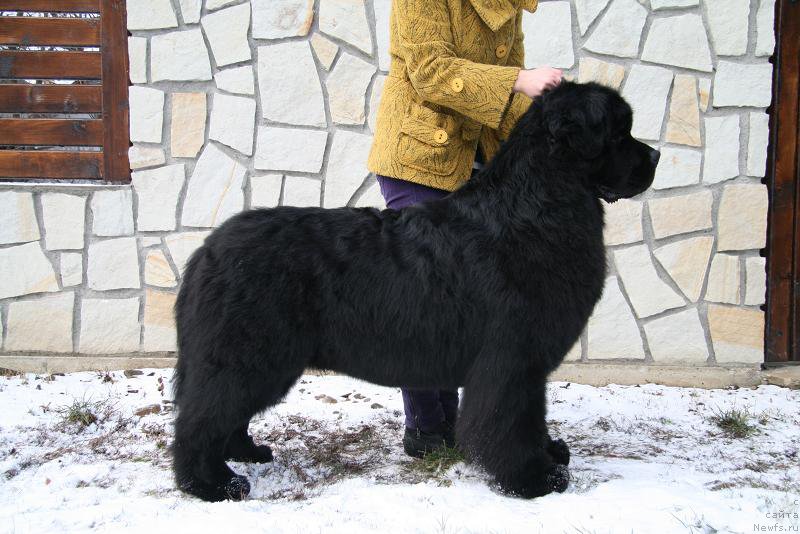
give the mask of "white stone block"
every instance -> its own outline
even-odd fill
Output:
[[[164,95],[163,91],[148,87],[132,86],[129,89],[130,123],[130,137],[132,142],[143,142],[160,143],[162,138]]]
[[[189,227],[212,227],[217,226],[244,208],[243,184],[247,169],[241,164],[227,155],[213,144],[207,144],[194,169],[188,185],[181,218],[181,225]]]
[[[366,117],[365,107],[366,103],[366,92],[370,82],[376,70],[374,66],[348,53],[343,53],[336,64],[326,81],[328,100],[331,116],[334,123],[352,125],[363,125]]]
[[[286,176],[284,185],[283,202],[283,206],[312,207],[320,207],[320,202],[321,190],[322,182],[318,179],[296,176]]]
[[[59,290],[53,266],[44,254],[38,242],[34,242],[12,247],[0,248],[0,273],[4,274],[0,278],[0,299],[36,293],[54,292]]]
[[[129,78],[132,83],[147,83],[147,38],[141,37],[128,37],[129,74]]]
[[[632,134],[639,139],[659,140],[660,136],[670,87],[674,75],[670,70],[658,67],[635,64],[631,68],[623,89],[622,94],[631,106],[633,110],[633,121]]]
[[[372,142],[372,136],[343,130],[339,130],[334,133],[325,179],[325,187],[323,207],[328,208],[346,206],[348,202],[356,191],[364,182],[369,173],[366,163]]]
[[[134,0],[127,3],[127,30],[147,30],[178,27],[177,20],[170,0]]]
[[[759,177],[764,177],[766,173],[767,150],[769,139],[769,115],[762,112],[754,112],[749,114],[749,135],[746,168],[746,172],[748,176]]]
[[[145,262],[145,284],[150,286],[171,288],[177,285],[176,278],[172,268],[163,252],[158,249],[148,250]]]
[[[528,69],[546,65],[557,68],[569,69],[575,64],[575,58],[573,50],[572,19],[570,1],[555,1],[540,4],[534,14],[523,10],[523,26],[525,54],[525,64]]]
[[[83,255],[80,253],[69,253],[65,252],[60,255],[60,269],[61,283],[62,287],[80,286],[83,282],[83,267],[82,263]]]
[[[705,335],[697,309],[688,309],[677,313],[656,319],[644,325],[645,332],[654,362],[659,365],[668,364],[702,364],[707,361],[709,354]]]
[[[140,305],[139,298],[107,299],[83,298],[81,305],[81,315],[80,338],[78,352],[86,354],[113,354],[138,352],[141,328],[139,322],[139,311]]]
[[[209,139],[214,139],[248,156],[253,154],[253,148],[256,114],[256,101],[250,98],[233,96],[216,93],[213,98],[209,135]]]
[[[748,40],[748,29],[750,9],[750,0],[704,0],[709,27],[717,56],[740,56],[746,53]]]
[[[764,314],[759,310],[752,310],[739,307],[710,304],[707,311],[709,327],[717,364],[740,363],[761,364],[764,360]]]
[[[707,34],[700,15],[690,13],[682,15],[655,18],[651,25],[641,58],[645,61],[682,67],[711,73],[713,67]],[[620,31],[624,31],[624,21],[623,23]]]
[[[705,296],[705,300],[714,302],[735,304],[739,304],[740,280],[740,266],[738,257],[726,254],[716,254],[713,259],[711,265],[708,278],[708,283]]]
[[[373,84],[369,102],[369,110],[368,119],[367,119],[370,131],[374,133],[375,131],[377,120],[377,115],[383,90],[387,76],[380,74],[375,77]]]
[[[206,9],[209,11],[218,9],[237,2],[240,0],[206,0]]]
[[[273,121],[290,124],[326,127],[326,122],[322,89],[308,41],[291,41],[282,43],[258,48],[258,71],[262,110],[262,116]]]
[[[253,24],[252,35],[254,39],[275,39],[287,37],[294,37],[307,35],[313,22],[313,0],[251,0],[253,8]]]
[[[193,24],[200,21],[200,17],[202,5],[202,0],[178,0],[184,24]]]
[[[218,72],[213,76],[218,89],[232,93],[250,95],[254,95],[255,91],[254,84],[254,75],[252,66],[251,65],[228,69]]]
[[[613,254],[616,267],[630,301],[638,317],[643,318],[657,314],[667,310],[685,306],[685,300],[660,279],[652,262],[648,246],[643,244],[624,249],[615,250]]]
[[[725,61],[719,61],[714,79],[713,107],[739,106],[766,107],[770,105],[772,97],[772,65],[766,62],[755,64],[744,64]]]
[[[376,180],[376,182],[369,186],[358,199],[355,205],[357,207],[369,207],[381,210],[386,209],[385,200],[381,192],[379,185]]]
[[[44,193],[41,197],[43,226],[45,231],[45,249],[50,250],[69,250],[82,249],[84,245],[84,232],[86,197],[59,193]]]
[[[705,279],[714,240],[714,236],[702,236],[682,240],[662,246],[654,250],[654,255],[658,261],[667,272],[683,293],[692,303],[699,300]]]
[[[0,244],[9,244],[36,241],[40,239],[40,234],[34,209],[33,194],[25,192],[0,191]]]
[[[391,60],[390,53],[390,24],[391,0],[374,0],[373,5],[375,16],[375,29],[378,53],[379,67],[380,71],[388,72]]]
[[[614,0],[584,45],[584,48],[597,53],[614,56],[633,58],[637,57],[642,33],[647,17],[647,10],[635,0]]]
[[[740,132],[739,121],[739,115],[727,115],[729,116],[705,117],[705,138],[706,146],[703,173],[703,182],[708,184],[721,182],[725,180],[737,177],[739,173],[739,136]]]
[[[638,242],[643,240],[642,214],[643,210],[643,202],[637,200],[625,199],[621,199],[616,202],[611,204],[603,203],[605,211],[605,218],[604,239],[606,246],[610,246]]]
[[[599,14],[605,7],[608,4],[609,0],[574,0],[579,29],[581,34],[583,36]]]
[[[768,199],[766,186],[759,183],[754,184],[732,184],[725,187],[723,191],[717,216],[718,251],[760,249],[766,246]]]
[[[196,249],[202,245],[205,239],[210,233],[209,231],[197,231],[193,232],[183,232],[171,234],[165,237],[165,242],[170,255],[179,273],[182,277],[185,266],[191,255]]]
[[[141,288],[137,242],[134,237],[123,237],[94,242],[90,244],[88,250],[87,284],[90,289],[101,291],[117,289]]]
[[[73,313],[75,296],[71,291],[52,295],[43,296],[34,300],[22,300],[9,303],[8,310],[8,328],[5,351],[27,351],[69,353],[73,351]]]
[[[642,339],[635,318],[618,285],[617,278],[612,276],[606,279],[602,296],[593,311],[588,323],[588,359],[609,359],[613,358],[638,359],[644,359],[644,353]]]
[[[709,106],[711,91],[711,80],[708,78],[698,78],[698,89],[700,110],[704,112],[708,110]]]
[[[155,231],[174,230],[176,226],[176,209],[179,195],[183,187],[185,179],[185,168],[183,164],[177,164],[160,168],[132,173],[132,184],[138,200],[137,213],[137,230],[142,231]]]
[[[758,56],[770,56],[774,53],[775,43],[774,14],[775,12],[775,0],[761,0],[758,8],[756,20],[756,33],[757,37],[755,54]]]
[[[217,67],[228,65],[252,59],[247,36],[250,25],[250,3],[244,3],[206,15],[201,20],[202,26],[209,43]]]
[[[651,8],[654,10],[660,10],[674,8],[690,7],[699,5],[699,0],[651,0]]]
[[[172,32],[151,37],[151,77],[153,82],[170,80],[177,81],[199,81],[212,79],[210,62],[207,49],[200,28],[196,28],[188,30]]]
[[[177,335],[173,311],[177,294],[158,291],[147,290],[145,299],[144,320],[143,348],[144,352],[173,352],[177,350]]]
[[[674,235],[708,229],[712,227],[711,213],[713,200],[713,196],[711,190],[705,190],[694,193],[648,200],[650,214],[654,235],[658,239]]]
[[[259,176],[253,176],[250,181],[251,187],[251,208],[270,208],[278,206],[280,198],[283,180],[282,174],[266,174]]]
[[[163,149],[156,147],[148,147],[140,145],[134,145],[129,148],[129,161],[131,169],[136,170],[165,164],[165,155]]]
[[[318,18],[318,22],[320,31],[344,41],[361,50],[367,54],[372,56],[372,43],[364,0],[321,0]]]
[[[755,306],[765,303],[766,289],[766,267],[765,258],[759,257],[750,257],[746,259],[746,273],[745,304]]]
[[[93,217],[92,233],[98,236],[111,237],[132,235],[134,231],[132,199],[132,190],[129,186],[123,189],[105,190],[94,192],[90,205]]]
[[[321,170],[325,148],[327,143],[328,133],[324,131],[266,127],[259,127],[254,165],[256,169],[306,172],[311,173],[317,173]]]
[[[661,155],[652,186],[655,189],[666,189],[691,185],[699,183],[700,179],[702,153],[694,150],[670,147],[661,147]]]

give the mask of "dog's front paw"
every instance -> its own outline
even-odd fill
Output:
[[[566,443],[561,439],[556,439],[550,441],[547,447],[547,451],[550,455],[555,463],[565,466],[569,465],[570,457],[570,450]]]
[[[567,489],[571,477],[568,468],[564,465],[556,464],[547,472],[546,477],[547,484],[550,490],[555,492],[562,493]]]
[[[246,477],[239,475],[235,475],[226,483],[222,489],[225,498],[230,500],[237,501],[244,500],[249,495],[251,487]]]

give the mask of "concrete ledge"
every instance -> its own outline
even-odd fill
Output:
[[[800,389],[800,365],[765,370],[752,366],[662,366],[628,362],[608,363],[583,363],[565,362],[551,376],[551,380],[572,382],[597,386],[612,384],[628,385],[655,384],[684,387],[696,387],[709,389],[735,386],[750,387],[767,384]],[[43,373],[119,370],[141,368],[161,368],[174,366],[176,360],[174,353],[147,353],[147,355],[129,354],[107,356],[97,355],[61,355],[57,356],[41,355],[0,355],[0,367],[24,372]],[[321,374],[316,370],[307,370],[311,373]]]

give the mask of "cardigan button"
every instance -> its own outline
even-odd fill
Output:
[[[463,84],[463,80],[460,78],[454,78],[451,82],[451,87],[454,92],[458,93],[462,91],[464,86]]]
[[[445,143],[448,139],[448,135],[446,131],[441,129],[438,129],[434,134],[434,140],[438,143]]]
[[[495,51],[497,57],[499,58],[503,58],[507,55],[508,51],[507,47],[505,44],[502,44],[498,45]]]

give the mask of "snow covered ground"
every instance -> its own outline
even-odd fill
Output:
[[[209,504],[179,493],[172,484],[167,447],[171,439],[170,370],[145,370],[140,374],[86,373],[52,376],[27,375],[0,378],[0,532],[255,532],[326,533],[330,532],[537,533],[800,532],[800,392],[767,386],[756,389],[718,390],[615,386],[601,388],[554,382],[549,391],[551,430],[571,445],[573,479],[568,492],[528,501],[504,496],[488,486],[486,474],[461,462],[438,469],[438,464],[407,459],[400,448],[402,425],[400,392],[337,376],[305,376],[281,405],[254,420],[250,431],[274,448],[275,463],[263,465],[231,464],[235,470],[248,476],[253,487],[248,501]],[[745,418],[724,428],[718,418],[738,414]]]

